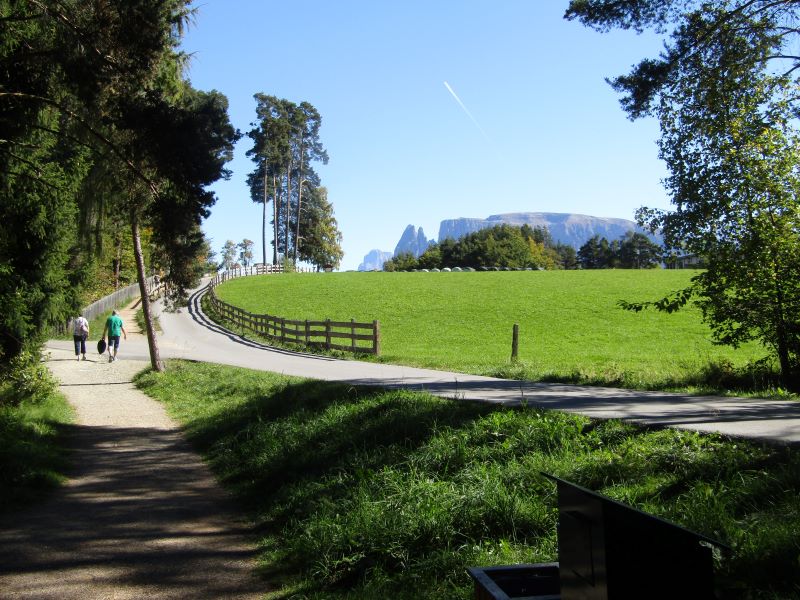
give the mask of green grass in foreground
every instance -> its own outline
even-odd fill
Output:
[[[626,312],[617,306],[618,300],[653,300],[686,286],[696,272],[668,270],[602,270],[580,271],[443,273],[347,273],[270,275],[232,280],[217,288],[219,298],[254,313],[267,313],[292,319],[377,320],[381,321],[382,361],[480,374],[544,381],[643,388],[699,391],[750,390],[770,391],[774,381],[769,370],[752,366],[767,353],[755,343],[736,350],[714,344],[697,308],[691,307],[670,315],[649,310],[642,313]],[[510,364],[512,324],[520,323],[520,361]]]
[[[39,401],[23,401],[17,406],[12,406],[4,401],[8,391],[0,383],[0,513],[20,507],[39,497],[46,491],[63,482],[67,461],[61,442],[59,427],[73,421],[74,413],[63,396],[55,391]]]
[[[797,598],[800,593],[800,460],[795,450],[728,441],[718,436],[668,430],[648,431],[615,421],[597,422],[578,416],[446,400],[420,393],[357,388],[216,365],[171,362],[166,374],[145,373],[136,380],[141,389],[164,402],[221,479],[250,510],[263,537],[260,545],[265,576],[281,588],[271,598],[350,598],[467,599],[473,596],[467,566],[546,561],[556,558],[557,501],[554,486],[539,473],[552,473],[732,545],[733,554],[717,557],[717,582],[728,598]]]

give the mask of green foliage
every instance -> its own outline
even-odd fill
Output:
[[[304,197],[304,205],[301,211],[300,230],[302,234],[299,249],[299,259],[310,263],[319,269],[324,268],[337,269],[344,255],[341,247],[342,237],[335,218],[332,204],[327,199],[327,189],[323,187],[310,188],[308,195]]]
[[[62,315],[77,307],[78,299],[70,280],[75,274],[70,270],[71,252],[75,237],[75,207],[69,197],[76,192],[81,174],[85,172],[85,152],[72,150],[57,135],[33,129],[18,142],[27,147],[25,158],[13,153],[0,153],[0,261],[0,362],[5,362],[22,352],[27,343],[48,327],[60,321]],[[56,126],[57,117],[52,111],[42,109],[37,119],[42,126]],[[34,170],[33,164],[41,165]]]
[[[755,339],[774,352],[785,386],[800,391],[800,214],[798,198],[800,194],[800,138],[797,128],[798,59],[791,50],[798,38],[799,1],[734,0],[725,3],[667,0],[641,0],[631,3],[575,0],[566,15],[602,29],[613,26],[675,28],[659,62],[642,62],[629,77],[616,79],[615,87],[629,94],[622,102],[633,117],[648,113],[658,117],[661,127],[660,154],[671,172],[665,183],[676,209],[672,211],[640,209],[639,223],[663,232],[668,253],[701,256],[707,269],[695,278],[691,288],[717,341],[734,346]],[[675,304],[667,299],[661,302],[671,309]]]
[[[298,105],[288,100],[259,93],[255,95],[257,120],[248,134],[254,145],[246,153],[257,166],[247,177],[252,201],[263,204],[263,238],[264,260],[266,264],[266,236],[268,217],[266,203],[273,201],[273,263],[277,263],[279,254],[292,258],[295,263],[302,254],[317,267],[340,262],[339,250],[340,237],[326,192],[319,190],[320,178],[313,168],[312,162],[328,163],[328,156],[319,137],[321,117],[315,107],[306,101]],[[312,240],[318,240],[324,247],[314,249]],[[312,262],[318,258],[323,262]],[[311,206],[305,206],[310,199]]]
[[[417,258],[411,253],[405,252],[407,253],[400,253],[384,263],[383,270],[388,272],[401,271],[410,271],[418,268]]]
[[[718,436],[668,430],[648,431],[615,421],[595,422],[580,416],[446,400],[407,391],[386,391],[288,378],[280,375],[197,363],[172,363],[166,375],[140,375],[136,385],[164,402],[221,479],[239,497],[260,527],[262,560],[271,581],[281,586],[277,594],[319,598],[472,598],[474,593],[466,566],[548,561],[556,557],[557,500],[553,484],[539,474],[543,470],[731,544],[735,552],[718,557],[716,566],[721,597],[793,597],[800,589],[800,493],[800,461],[795,450],[728,441]]]
[[[415,261],[412,256],[402,255],[392,258],[384,264],[384,271],[444,268],[503,268],[520,269],[527,268],[558,269],[575,267],[575,253],[573,248],[560,244],[554,244],[548,230],[539,227],[533,228],[527,225],[517,226],[504,224],[480,230],[466,235],[458,240],[446,239],[439,244],[434,243]]]
[[[672,212],[642,210],[640,218],[663,230],[668,246],[706,257],[706,269],[693,281],[693,290],[717,340],[735,346],[755,338],[772,349],[778,359],[785,385],[800,390],[800,260],[798,196],[800,184],[796,166],[800,158],[800,137],[795,130],[794,113],[788,98],[796,93],[785,80],[769,77],[740,64],[730,67],[724,79],[705,77],[704,62],[711,57],[702,55],[682,65],[680,78],[672,87],[677,100],[658,109],[662,128],[661,153],[672,173],[666,184],[680,210]],[[751,41],[731,30],[724,46],[709,50],[738,56]]]
[[[735,64],[745,68],[762,62],[765,57],[781,72],[793,73],[800,61],[793,50],[800,32],[797,19],[800,6],[799,0],[727,0],[723,2],[709,2],[697,0],[571,0],[564,17],[604,32],[614,28],[631,29],[640,32],[652,28],[656,33],[670,35],[657,59],[644,58],[628,75],[619,76],[610,81],[615,90],[624,94],[621,103],[632,119],[652,114],[662,101],[670,102],[674,98],[667,86],[683,76],[680,72],[685,62],[704,55],[704,64],[700,67],[705,75],[724,74],[728,67]],[[714,56],[714,49],[730,44],[730,32],[734,32],[746,43]]]
[[[598,235],[593,236],[578,250],[577,259],[583,269],[619,268],[653,268],[658,266],[662,252],[661,247],[651,241],[643,234],[636,232],[629,231],[619,239],[609,243],[607,239]]]
[[[227,240],[221,250],[221,256],[222,260],[220,266],[223,269],[232,269],[237,263],[237,244],[232,240]]]
[[[237,247],[239,248],[240,252],[239,256],[242,260],[242,266],[247,267],[251,265],[253,261],[253,245],[254,243],[250,240],[245,238]]]
[[[134,197],[131,209],[131,222],[138,218],[152,229],[152,239],[158,251],[158,263],[164,271],[171,301],[179,303],[196,283],[205,270],[208,244],[201,229],[202,220],[208,216],[217,196],[209,187],[215,181],[228,178],[231,174],[224,166],[232,158],[233,146],[241,135],[229,122],[227,97],[216,91],[204,92],[193,89],[186,83],[178,100],[167,97],[162,89],[158,94],[150,94],[131,104],[125,122],[126,130],[135,136],[134,146],[144,168],[152,171],[160,186],[157,193],[144,192]]]
[[[61,438],[61,426],[72,421],[73,413],[63,397],[57,393],[52,379],[37,357],[18,355],[10,369],[0,374],[0,513],[24,506],[39,498],[43,492],[59,484],[64,478],[63,473],[68,465]]]
[[[23,402],[39,403],[43,401],[54,392],[55,384],[46,367],[39,359],[39,347],[31,345],[12,357],[10,361],[0,369],[0,385],[3,389],[1,400],[3,405],[18,406]]]
[[[217,288],[219,298],[254,313],[277,314],[291,319],[381,321],[382,361],[482,374],[500,374],[525,379],[656,389],[706,388],[702,382],[705,366],[728,359],[737,370],[764,356],[764,350],[752,343],[736,350],[713,344],[698,308],[692,305],[674,315],[651,311],[635,314],[619,309],[619,300],[666,295],[672,290],[685,288],[697,273],[689,270],[584,270],[568,271],[429,273],[335,273],[325,277],[293,276],[248,277],[230,281]],[[520,323],[519,364],[512,368],[509,361],[513,323]],[[751,383],[740,389],[752,389]]]
[[[182,58],[176,51],[189,0],[132,0],[122,3],[86,3],[75,0],[30,2],[0,1],[0,175],[0,363],[7,363],[52,324],[62,321],[95,296],[145,276],[145,258],[152,258],[151,267],[162,268],[173,292],[179,297],[196,280],[207,246],[199,226],[216,197],[206,187],[227,172],[223,167],[239,134],[228,123],[226,98],[216,92],[204,93],[192,89],[182,75]]]

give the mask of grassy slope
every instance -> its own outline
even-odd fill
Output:
[[[255,516],[263,536],[261,546],[265,572],[271,581],[285,586],[273,598],[472,598],[471,584],[464,570],[468,566],[544,561],[556,557],[555,487],[540,475],[540,470],[555,474],[727,542],[735,551],[718,559],[718,581],[730,598],[796,598],[800,593],[800,463],[795,450],[726,441],[718,436],[674,431],[648,431],[613,421],[596,423],[579,416],[451,401],[408,391],[382,391],[287,378],[283,376],[214,365],[171,363],[167,373],[141,375],[137,383],[148,393],[163,400],[225,484],[232,488]]]
[[[3,390],[0,388],[0,512],[4,512],[24,505],[40,496],[45,491],[59,484],[64,478],[63,474],[67,461],[60,439],[59,426],[73,421],[74,413],[63,396],[54,391],[45,399],[39,402],[24,401],[18,406],[6,406],[3,401]]]
[[[693,307],[671,315],[650,311],[633,313],[621,310],[616,302],[657,299],[686,285],[694,272],[657,270],[635,271],[578,271],[445,273],[370,273],[294,274],[241,278],[218,287],[219,298],[255,313],[268,313],[295,319],[380,320],[384,361],[486,374],[497,374],[538,380],[580,382],[646,388],[684,388],[703,380],[709,370],[726,371],[726,364],[740,367],[766,354],[755,344],[736,350],[711,344],[708,328],[701,323],[699,310]],[[520,364],[509,366],[512,324],[520,323]]]

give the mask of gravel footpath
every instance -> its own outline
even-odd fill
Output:
[[[68,430],[68,446],[73,454],[73,471],[68,482],[42,503],[0,519],[0,598],[89,599],[261,598],[270,587],[255,574],[255,547],[248,524],[237,519],[229,497],[220,489],[199,457],[189,448],[175,423],[166,415],[161,405],[134,388],[131,378],[149,364],[140,360],[125,360],[125,341],[121,342],[120,359],[111,364],[93,348],[87,361],[76,361],[71,351],[49,347],[48,366],[61,383],[61,389],[77,412],[76,424]]]

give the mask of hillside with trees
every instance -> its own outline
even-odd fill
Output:
[[[582,269],[604,269],[613,268],[634,269],[653,268],[659,265],[662,257],[662,248],[653,242],[645,235],[635,232],[629,232],[617,240],[608,241],[605,237],[595,235],[579,248],[577,255],[578,261]]]
[[[554,242],[547,229],[525,225],[520,227],[503,224],[473,232],[457,240],[448,238],[440,243],[431,244],[425,252],[418,258],[404,252],[383,264],[384,271],[399,271],[419,269],[466,268],[556,269],[571,269],[577,266],[575,249],[570,246]]]

